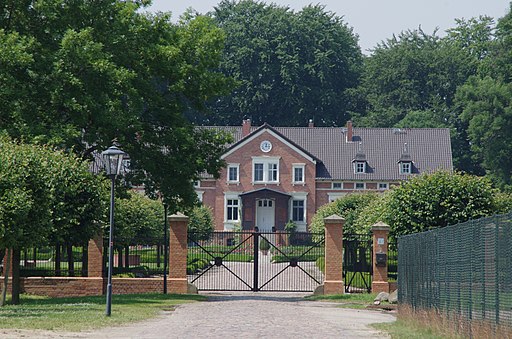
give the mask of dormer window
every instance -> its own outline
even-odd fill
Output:
[[[400,162],[400,174],[411,174],[412,172],[412,163],[410,162]]]
[[[354,166],[354,173],[358,174],[362,173],[366,173],[366,167],[367,161],[365,153],[362,150],[362,144],[361,141],[358,145],[358,149],[356,154],[352,162]]]
[[[366,173],[366,162],[361,161],[358,161],[354,162],[354,171],[356,174],[359,173]]]
[[[413,161],[412,163],[412,158],[408,150],[408,144],[404,142],[404,147],[400,158],[398,162],[400,174],[412,174],[412,167]]]

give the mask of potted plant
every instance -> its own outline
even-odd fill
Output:
[[[260,251],[264,254],[267,255],[269,250],[270,250],[270,244],[266,238],[262,238],[260,241],[259,246]]]

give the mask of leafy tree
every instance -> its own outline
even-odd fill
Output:
[[[495,197],[497,193],[488,179],[472,175],[440,171],[434,173],[421,175],[410,179],[381,197],[379,202],[369,205],[360,212],[358,219],[354,222],[356,227],[369,229],[372,224],[378,221],[383,221],[391,226],[391,237],[397,237],[402,235],[420,232],[435,228],[442,227],[493,214],[502,211],[504,202],[498,203]]]
[[[211,104],[211,109],[215,114],[210,117],[195,117],[200,123],[238,125],[243,117],[250,117],[257,125],[267,122],[273,125],[290,126],[302,125],[309,119],[314,119],[318,125],[342,125],[349,118],[346,114],[347,103],[351,98],[345,94],[346,90],[357,85],[362,63],[362,55],[357,42],[357,37],[342,19],[318,5],[305,7],[300,12],[295,12],[286,7],[249,0],[236,1],[224,0],[210,14],[218,25],[226,32],[226,43],[220,69],[226,76],[233,77],[239,86],[228,96],[220,98]]]
[[[502,187],[512,184],[512,83],[506,83],[487,77],[482,79],[474,77],[459,89],[457,98],[462,110],[461,118],[468,126],[467,131],[473,155],[495,182]]]
[[[99,222],[104,214],[103,205],[101,201],[100,178],[95,177],[89,172],[87,164],[63,153],[54,151],[46,147],[17,143],[4,136],[0,140],[0,249],[12,249],[13,265],[13,303],[19,303],[19,253],[23,249],[55,241],[67,240],[72,243],[80,242],[80,245],[100,228]]]
[[[204,205],[194,207],[189,213],[188,231],[190,234],[192,239],[196,241],[203,240],[208,240],[211,236],[214,229],[213,214],[211,208]]]
[[[204,17],[185,17],[176,24],[171,23],[169,14],[146,14],[142,11],[149,1],[98,0],[92,1],[43,0],[39,1],[21,0],[0,3],[0,79],[4,85],[0,91],[0,116],[1,128],[17,138],[51,144],[75,152],[85,159],[91,159],[92,152],[106,149],[114,138],[130,156],[133,167],[131,180],[147,184],[148,190],[161,192],[172,210],[176,210],[178,205],[190,205],[195,201],[192,182],[201,172],[217,173],[222,163],[219,158],[227,138],[194,128],[184,116],[184,112],[203,110],[205,101],[226,91],[230,82],[217,70],[222,50],[224,35],[211,19]]]
[[[351,194],[338,199],[319,208],[313,217],[310,226],[311,232],[318,233],[323,233],[325,228],[324,218],[335,214],[345,218],[344,233],[356,233],[356,230],[354,226],[354,222],[364,207],[372,203],[372,201],[376,200],[378,196],[376,193],[367,193],[363,194]]]
[[[156,239],[163,241],[163,225],[164,219],[163,206],[160,201],[153,200],[137,192],[132,191],[128,193],[128,197],[116,199],[115,208],[115,227],[114,231],[115,237],[115,243],[121,246],[124,246],[137,243],[138,244],[148,241],[152,242]]]
[[[354,109],[354,121],[359,125],[376,127],[445,127],[451,129],[455,168],[478,174],[484,174],[479,165],[472,157],[465,124],[460,121],[458,107],[455,101],[457,88],[464,84],[469,77],[477,73],[484,59],[488,58],[494,40],[494,23],[492,18],[483,16],[466,20],[456,20],[457,26],[447,31],[447,36],[442,38],[435,33],[427,34],[420,29],[404,32],[378,45],[371,56],[365,60],[365,66],[361,84],[355,94],[361,101]]]

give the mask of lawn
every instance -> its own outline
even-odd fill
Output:
[[[32,329],[66,331],[79,331],[136,322],[155,317],[159,312],[173,310],[175,305],[197,301],[205,301],[206,297],[197,295],[145,294],[135,295],[112,295],[112,317],[105,316],[105,296],[65,298],[53,298],[25,295],[21,295],[21,305],[9,305],[0,308],[0,327],[6,329]]]

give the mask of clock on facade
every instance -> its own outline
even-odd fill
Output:
[[[265,152],[269,152],[272,148],[272,145],[270,141],[266,140],[265,140],[261,142],[260,147],[261,151]]]

